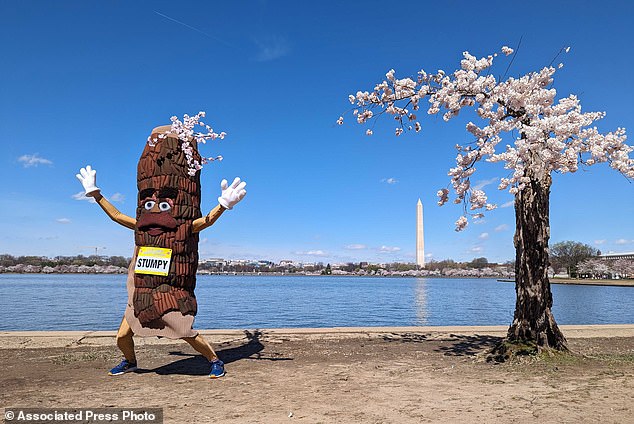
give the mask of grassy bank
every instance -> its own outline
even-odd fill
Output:
[[[551,278],[550,282],[554,284],[566,284],[585,285],[608,286],[621,286],[634,287],[634,279],[593,279],[585,279],[563,278]]]

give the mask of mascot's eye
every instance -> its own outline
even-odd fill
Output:
[[[159,205],[159,209],[164,212],[167,211],[168,211],[171,209],[171,205],[167,202],[160,202]]]
[[[144,205],[144,207],[146,210],[150,210],[155,206],[156,202],[154,201],[146,201]]]

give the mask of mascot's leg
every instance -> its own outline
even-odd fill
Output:
[[[199,334],[195,337],[182,338],[197,351],[203,355],[210,363],[210,369],[209,378],[217,378],[225,376],[224,363],[219,358],[209,343]]]
[[[131,363],[136,363],[136,358],[135,354],[134,347],[133,333],[124,316],[123,318],[116,337],[117,345],[122,352],[126,360]]]
[[[182,339],[191,345],[194,349],[205,357],[210,362],[218,359],[217,355],[209,343],[199,333],[196,337],[186,337]]]
[[[117,345],[122,352],[125,358],[121,363],[109,371],[109,375],[116,376],[137,370],[137,366],[134,348],[133,333],[124,316],[116,337]]]

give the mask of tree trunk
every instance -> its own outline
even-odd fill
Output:
[[[530,179],[525,188],[515,195],[516,230],[514,241],[516,252],[515,272],[516,286],[516,306],[513,322],[507,334],[507,342],[514,343],[535,345],[537,349],[548,348],[559,350],[567,350],[566,339],[559,329],[552,313],[552,295],[548,276],[549,258],[548,242],[550,237],[549,216],[549,201],[551,178],[549,172],[537,177],[529,167],[526,174]]]

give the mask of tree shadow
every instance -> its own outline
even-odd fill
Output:
[[[503,338],[484,335],[464,335],[450,334],[441,338],[434,337],[430,334],[406,333],[391,333],[382,335],[382,340],[388,342],[415,343],[430,343],[430,347],[435,346],[432,350],[437,352],[441,352],[447,356],[472,356],[480,353],[485,350],[491,350],[503,340]],[[434,346],[440,342],[446,343],[446,345]]]
[[[390,333],[384,335],[381,337],[383,341],[391,342],[414,343],[420,343],[424,342],[428,340],[429,335],[420,334],[412,333]]]
[[[208,375],[210,370],[209,363],[206,358],[199,354],[194,354],[184,353],[180,351],[171,351],[168,355],[184,357],[186,358],[152,369],[138,369],[135,373],[155,373],[161,375],[171,375],[176,374],[181,375],[200,376],[204,376]],[[273,361],[288,360],[292,360],[292,358],[276,357],[274,353],[266,356],[262,354],[264,346],[260,340],[262,332],[258,330],[252,332],[245,330],[245,334],[247,342],[239,346],[218,350],[216,352],[221,360],[226,364],[244,359],[267,360]],[[226,342],[220,345],[228,345],[232,342]]]
[[[487,350],[491,350],[503,340],[503,338],[499,337],[484,335],[475,335],[471,336],[450,334],[451,339],[449,339],[450,345],[436,347],[435,351],[444,353],[447,356],[473,356]]]

